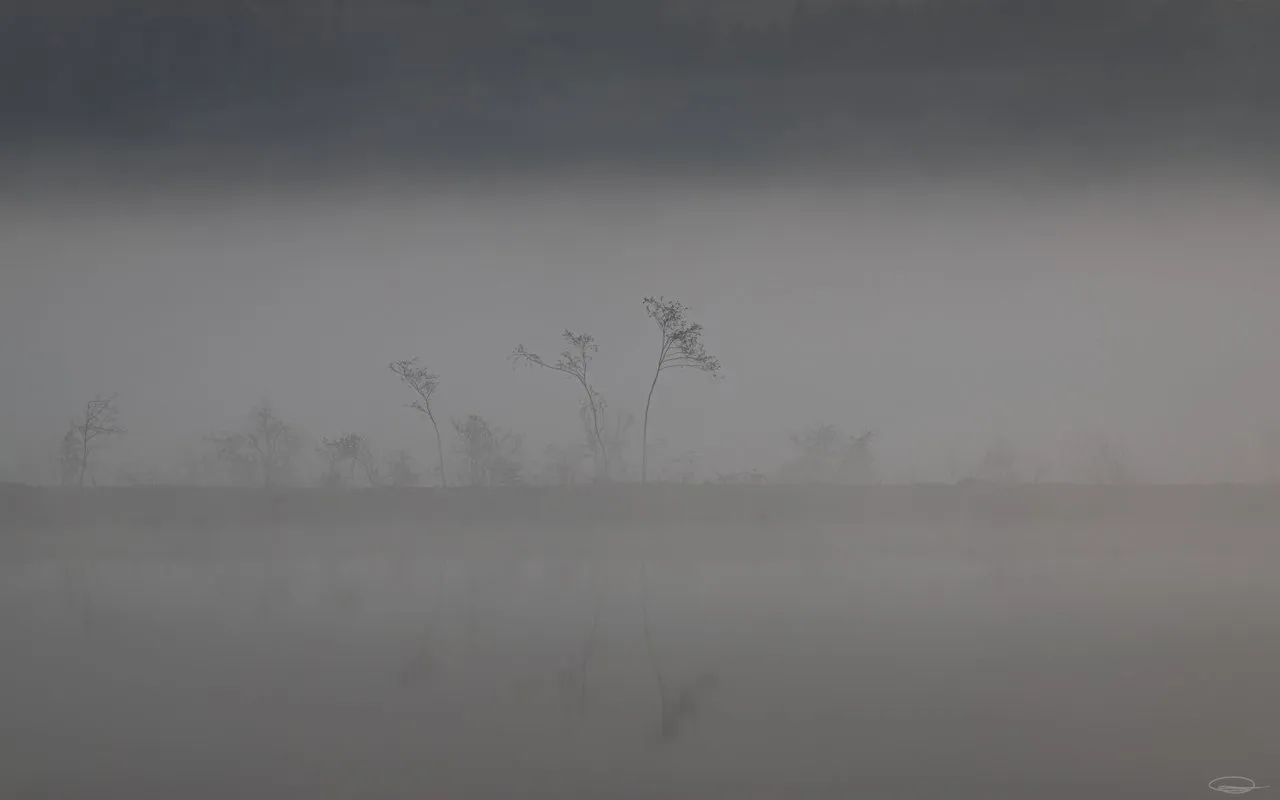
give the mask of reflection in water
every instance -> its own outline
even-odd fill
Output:
[[[434,557],[397,561],[380,555],[338,558],[303,553],[274,561],[34,561],[5,573],[2,625],[6,703],[3,744],[17,765],[1,780],[20,789],[83,797],[89,784],[171,790],[179,780],[218,772],[209,785],[234,794],[258,779],[303,775],[279,790],[338,796],[380,776],[392,797],[537,784],[553,792],[611,792],[623,782],[632,787],[812,786],[815,791],[890,786],[905,773],[919,776],[922,797],[1027,791],[1055,797],[1096,785],[1160,786],[1180,792],[1237,763],[1259,769],[1275,744],[1265,723],[1280,710],[1270,680],[1280,663],[1280,637],[1269,614],[1278,597],[1263,565],[1223,557],[992,559],[875,558],[777,561]],[[646,614],[666,685],[662,699],[655,691],[645,637]]]

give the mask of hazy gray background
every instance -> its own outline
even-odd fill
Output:
[[[599,338],[593,379],[613,408],[640,415],[658,342],[640,299],[654,293],[687,302],[726,378],[669,372],[653,400],[650,476],[690,449],[702,456],[701,476],[778,466],[792,455],[788,434],[818,421],[872,430],[879,477],[892,482],[963,479],[996,444],[1017,450],[1020,480],[1098,480],[1088,447],[1113,443],[1138,481],[1280,481],[1277,159],[1280,9],[1232,0],[922,0],[909,3],[536,0],[61,0],[20,0],[0,12],[0,480],[55,481],[59,438],[95,393],[116,393],[125,434],[106,442],[89,481],[177,480],[206,435],[237,428],[261,400],[312,438],[368,435],[380,457],[406,446],[429,484],[436,442],[387,362],[419,355],[443,380],[435,405],[450,448],[448,419],[475,412],[526,436],[525,456],[583,440],[571,379],[506,363],[517,343],[554,358],[566,326]],[[1205,797],[1214,776],[1241,774],[1278,786],[1275,488],[612,486],[560,490],[305,492],[160,488],[89,492],[0,487],[0,796],[92,797],[698,797]],[[662,714],[708,674],[677,734],[660,739]]]
[[[548,373],[511,369],[505,358],[518,342],[551,356],[563,327],[593,332],[601,343],[595,378],[612,407],[640,414],[657,342],[639,301],[645,294],[667,294],[690,304],[727,376],[718,384],[694,374],[668,374],[655,395],[652,437],[673,441],[668,457],[695,448],[711,470],[771,469],[785,454],[787,433],[819,419],[881,432],[877,455],[888,479],[956,479],[999,436],[1064,476],[1068,437],[1100,432],[1124,442],[1144,480],[1258,480],[1274,477],[1280,453],[1262,436],[1280,415],[1276,356],[1280,197],[1268,176],[1227,165],[1169,164],[1160,169],[1097,171],[1019,167],[917,171],[778,172],[740,177],[643,174],[614,168],[516,177],[352,180],[299,188],[262,176],[237,189],[190,180],[116,190],[96,182],[48,181],[6,198],[0,220],[0,465],[16,478],[51,473],[58,435],[93,392],[117,392],[127,435],[112,442],[103,463],[170,462],[206,434],[232,427],[263,397],[314,437],[359,431],[383,449],[403,446],[430,465],[434,442],[386,363],[417,354],[442,377],[440,417],[477,412],[525,434],[530,455],[546,444],[581,441],[573,382]]]

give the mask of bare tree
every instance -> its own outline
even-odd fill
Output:
[[[688,321],[687,307],[677,301],[661,298],[646,297],[643,301],[646,312],[659,328],[662,338],[659,356],[646,400],[642,430],[642,448],[641,483],[647,480],[647,433],[651,400],[661,374],[670,369],[688,368],[717,375],[720,369],[720,361],[707,353],[701,339],[702,325]]]
[[[466,459],[468,484],[474,486],[511,485],[520,481],[520,466],[519,459],[522,442],[521,436],[508,430],[492,425],[479,414],[471,414],[464,420],[453,420],[452,424],[458,437],[458,451]]]
[[[590,384],[588,373],[589,365],[598,349],[593,336],[584,333],[576,334],[566,329],[562,335],[568,346],[554,363],[548,362],[538,355],[529,351],[522,345],[518,346],[511,355],[512,362],[545,368],[571,376],[578,382],[584,391],[586,407],[590,414],[591,432],[591,443],[596,464],[596,479],[608,479],[608,453],[602,436],[600,416],[604,406],[604,399]]]
[[[342,472],[343,462],[347,460],[347,455],[344,451],[343,437],[337,440],[330,440],[326,436],[316,450],[327,466],[325,472],[317,485],[326,488],[338,489],[344,487],[347,483]],[[354,482],[354,467],[351,476],[351,481]]]
[[[302,446],[302,438],[299,432],[276,415],[269,403],[264,401],[252,411],[248,425],[245,430],[213,437],[212,441],[217,445],[219,458],[231,462],[233,468],[242,473],[255,472],[265,489],[284,481],[294,466],[295,459]]]
[[[625,456],[635,418],[633,414],[610,409],[601,397],[598,404],[600,428],[600,445],[607,459],[608,477],[612,479],[627,480],[629,476]],[[584,400],[580,405],[579,414],[589,446],[594,441],[594,429],[593,420],[588,403]]]
[[[716,483],[732,485],[762,485],[768,482],[766,476],[757,469],[753,468],[752,470],[726,474],[716,472]]]
[[[374,450],[368,438],[362,438],[363,446],[357,451],[356,460],[365,476],[366,481],[370,487],[376,487],[384,485],[385,479],[376,461]]]
[[[457,450],[466,461],[467,475],[467,483],[472,486],[489,485],[486,474],[486,469],[494,447],[494,434],[488,422],[479,414],[471,414],[464,420],[452,419],[452,425],[458,439]]]
[[[562,447],[552,444],[544,447],[544,456],[542,469],[546,482],[555,485],[565,486],[574,484],[578,475],[578,467],[587,455],[579,446]]]
[[[663,469],[659,479],[669,479],[682,484],[689,484],[695,482],[700,464],[700,458],[697,451],[690,449],[676,457],[668,460],[667,468]],[[664,478],[669,471],[670,478]]]
[[[1094,432],[1077,435],[1072,443],[1082,479],[1087,483],[1109,485],[1126,485],[1134,482],[1134,472],[1129,454],[1123,442],[1101,433]]]
[[[432,424],[437,441],[440,482],[441,487],[445,487],[447,483],[443,454],[442,438],[430,403],[439,385],[439,377],[419,365],[417,357],[412,359],[398,361],[390,363],[390,369],[401,378],[402,382],[414,391],[419,396],[409,406],[426,415]]]
[[[843,444],[840,462],[837,468],[837,481],[847,483],[867,483],[878,482],[878,478],[872,446],[877,436],[875,430],[866,430],[861,435],[849,435]]]
[[[185,485],[196,486],[217,483],[226,466],[220,461],[216,437],[202,437],[199,447],[189,445],[182,448],[176,470],[180,482]]]
[[[785,482],[799,482],[866,483],[874,480],[875,474],[872,446],[875,436],[872,430],[856,436],[846,434],[839,426],[829,423],[817,423],[790,437],[793,445],[799,452],[798,457],[783,466],[780,477]]]
[[[115,403],[115,396],[97,395],[86,403],[83,419],[72,422],[69,431],[64,435],[60,451],[60,465],[63,471],[63,482],[69,482],[70,473],[74,468],[76,485],[83,488],[91,454],[103,438],[125,433],[125,429],[117,424],[118,412]]]
[[[299,432],[276,415],[270,405],[264,402],[252,412],[251,426],[245,437],[246,443],[260,467],[264,486],[268,487],[287,478],[293,467],[295,457],[301,449],[302,441]]]
[[[372,463],[372,450],[367,439],[357,434],[347,434],[335,440],[324,438],[319,448],[319,452],[329,465],[326,483],[340,486],[343,482],[340,468],[345,463],[349,469],[349,481],[351,486],[355,485],[357,465],[362,469],[370,486],[376,485],[378,480],[378,472]]]
[[[70,486],[77,482],[81,464],[81,445],[76,422],[72,421],[67,431],[62,438],[59,450],[59,460],[58,464],[60,481],[63,486]]]
[[[418,485],[419,479],[413,457],[405,450],[401,449],[397,451],[388,462],[388,481],[392,486],[401,487],[414,486]]]
[[[163,473],[154,465],[139,457],[134,459],[132,465],[117,467],[114,481],[117,485],[138,486],[157,486],[162,485],[166,482]]]
[[[1015,483],[1019,481],[1022,470],[1023,457],[1011,442],[1003,437],[997,437],[987,449],[971,472],[970,477],[980,480],[1002,483]]]

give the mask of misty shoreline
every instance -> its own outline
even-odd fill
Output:
[[[671,543],[692,553],[707,544],[711,554],[723,543],[784,553],[804,544],[877,546],[926,551],[991,545],[1139,547],[1147,541],[1161,548],[1189,545],[1217,550],[1233,544],[1266,544],[1280,516],[1280,491],[1269,485],[1156,485],[1002,484],[971,481],[958,484],[878,485],[873,486],[621,484],[573,487],[289,489],[159,486],[72,489],[8,484],[0,487],[0,530],[16,534],[111,530],[128,537],[226,531],[248,540],[269,529],[302,529],[358,539],[365,543],[440,538],[554,548],[559,544],[612,547],[627,540]]]

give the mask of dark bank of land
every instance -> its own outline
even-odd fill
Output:
[[[288,529],[306,538],[310,532],[372,546],[389,541],[463,541],[536,550],[570,543],[613,546],[656,541],[691,554],[757,546],[761,555],[827,551],[831,546],[878,547],[915,552],[1008,550],[1110,552],[1193,548],[1198,551],[1268,548],[1280,539],[1280,487],[1235,485],[1163,486],[1006,485],[971,483],[954,485],[863,486],[769,486],[626,484],[574,487],[357,489],[344,491],[160,486],[77,490],[8,484],[0,488],[0,528],[17,541],[32,541],[51,534],[112,532],[98,543],[222,540],[248,542],[266,530]]]
[[[886,158],[947,162],[962,157],[1009,158],[1009,150],[1034,150],[1039,159],[1063,151],[1089,159],[1194,158],[1220,153],[1266,161],[1279,123],[1271,99],[1280,80],[1280,7],[1270,2],[1122,0],[831,3],[778,2],[788,12],[766,23],[671,11],[685,4],[638,0],[474,0],[425,3],[412,0],[191,0],[179,4],[155,0],[21,0],[0,11],[0,67],[7,91],[0,107],[0,149],[12,149],[15,170],[36,151],[54,150],[57,157],[88,147],[89,161],[117,162],[117,150],[142,151],[120,174],[172,170],[220,176],[233,164],[240,178],[265,171],[303,181],[318,171],[463,168],[499,171],[605,163],[699,167],[711,162],[736,168],[778,159],[875,164]]]
[[[392,77],[369,86],[287,94],[268,103],[243,100],[156,115],[123,130],[74,125],[51,132],[30,122],[0,123],[0,147],[14,180],[47,181],[51,171],[75,181],[108,180],[119,187],[177,177],[243,186],[259,181],[301,184],[356,177],[391,182],[460,176],[535,177],[570,170],[638,168],[710,176],[775,169],[931,170],[978,164],[1026,164],[1035,169],[1080,164],[1096,169],[1226,160],[1259,168],[1272,165],[1280,116],[1270,101],[1280,81],[1236,66],[1160,71],[1091,66],[1067,70],[984,68],[911,68],[861,74],[827,70],[757,76],[745,73],[701,74],[676,80],[632,75],[574,76],[549,87],[501,83],[476,89]]]

